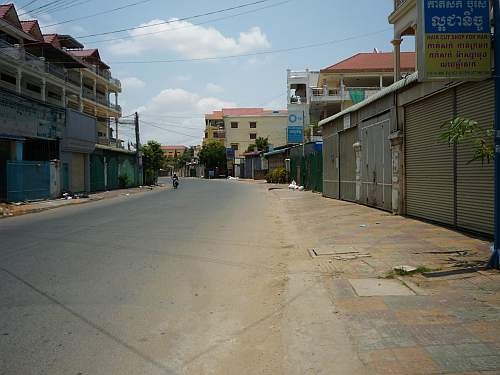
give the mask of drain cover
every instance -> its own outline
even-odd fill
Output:
[[[354,254],[358,254],[359,252],[354,247],[350,246],[337,246],[333,247],[322,247],[314,248],[309,250],[310,255],[314,257],[321,256],[330,256],[339,255]]]
[[[415,293],[410,289],[397,280],[373,279],[350,279],[349,281],[354,290],[358,296],[362,297],[379,296],[406,296],[415,295]]]

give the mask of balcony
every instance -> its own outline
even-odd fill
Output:
[[[402,6],[409,0],[394,0],[394,10],[396,10]]]
[[[121,90],[121,81],[117,79],[112,77],[110,71],[106,69],[101,69],[97,66],[93,65],[88,65],[87,63],[87,68],[97,75],[103,78],[113,85],[119,87]]]
[[[95,102],[96,100],[96,96],[94,93],[94,91],[84,86],[82,90],[82,93],[83,97],[91,100]]]
[[[355,101],[357,102],[368,98],[374,95],[382,89],[379,87],[345,87],[343,90],[339,88],[334,89],[316,88],[312,88],[313,95],[311,99],[312,103],[328,103],[339,102],[349,100]]]
[[[122,109],[120,105],[116,104],[110,102],[109,104],[109,108],[116,111],[121,113]]]

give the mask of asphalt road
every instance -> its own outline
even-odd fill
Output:
[[[278,214],[274,209],[265,186],[240,182],[220,181],[182,180],[179,189],[148,193],[64,208],[0,221],[0,374],[72,374],[266,374],[282,373],[286,349],[280,332],[286,275],[280,263],[280,256],[288,247],[283,238]]]

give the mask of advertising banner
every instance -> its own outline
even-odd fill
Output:
[[[463,81],[484,79],[491,76],[491,57],[490,11],[489,0],[421,0],[419,10],[418,41],[418,69],[420,81],[437,80],[458,80]]]

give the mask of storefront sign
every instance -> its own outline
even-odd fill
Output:
[[[288,144],[301,143],[303,142],[304,134],[303,126],[288,126],[287,131],[287,142]]]
[[[463,81],[483,79],[491,76],[491,42],[489,8],[489,0],[421,0],[419,9],[418,42],[418,69],[420,81],[433,80],[459,80]]]

